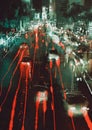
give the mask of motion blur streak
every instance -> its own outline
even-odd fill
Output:
[[[18,94],[20,89],[20,85],[22,74],[21,72],[20,75],[20,76],[17,89],[15,93],[15,95],[13,101],[11,113],[10,118],[9,126],[9,130],[12,130],[13,129],[14,119],[16,107]]]
[[[25,89],[25,94],[24,107],[23,117],[22,126],[21,130],[25,130],[24,126],[26,114],[27,102],[28,90],[28,81],[30,69],[30,66],[27,66],[26,71],[26,82],[25,80],[26,84]]]
[[[74,121],[72,116],[71,118],[73,130],[76,130],[75,127]]]
[[[9,66],[7,71],[4,75],[1,81],[0,93],[0,97],[2,93],[3,83],[5,78],[9,72],[12,66],[16,59],[19,55],[20,54],[20,50],[19,49],[13,60]]]
[[[36,50],[38,47],[38,30],[35,30],[35,36],[36,46]]]
[[[37,49],[39,48],[38,43],[38,39],[39,41],[38,36],[38,30],[36,30],[34,31],[35,35],[35,46],[34,50],[33,63],[32,76],[33,78],[34,72],[34,66],[36,54]]]
[[[39,100],[40,96],[40,93],[37,94],[38,100],[36,100],[36,109],[35,122],[35,130],[39,129],[38,128],[38,114],[40,102]]]
[[[56,121],[55,112],[54,99],[54,94],[52,81],[52,72],[51,74],[52,70],[52,64],[53,66],[52,61],[51,59],[50,61],[50,65],[49,63],[50,67],[50,82],[51,86],[50,84],[50,89],[52,97],[52,101],[51,105],[53,113],[53,117],[54,125],[54,130],[56,130]]]
[[[75,128],[73,117],[74,116],[72,110],[71,112],[69,109],[68,114],[71,119],[72,126],[73,130],[77,130]]]
[[[45,129],[45,115],[47,108],[47,102],[45,98],[43,101],[43,105],[42,103],[43,107],[43,114],[44,112],[43,119],[43,125]],[[46,93],[45,91],[46,95],[48,94]]]
[[[15,69],[14,70],[12,76],[10,80],[10,83],[7,91],[3,101],[0,106],[1,111],[2,109],[2,108],[5,103],[9,93],[12,86],[12,81],[15,74],[18,68],[20,63],[22,60],[24,55],[25,49],[22,51],[22,53],[18,62]]]
[[[83,114],[84,118],[90,130],[92,130],[92,123],[91,119],[90,119],[87,111],[85,110],[84,109]]]

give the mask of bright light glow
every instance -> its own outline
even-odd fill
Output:
[[[22,60],[21,65],[25,67],[26,67],[30,66],[30,62],[23,62]]]
[[[82,107],[81,110],[84,111],[88,111],[90,109],[87,107]]]
[[[75,107],[71,107],[70,109],[71,111],[75,111],[77,109]]]
[[[53,59],[58,60],[59,58],[59,56],[55,54],[49,54],[48,59],[49,57],[49,60]]]
[[[30,66],[30,64],[31,63],[27,62],[27,65]]]
[[[46,7],[42,7],[42,18],[43,20],[47,19],[47,11]]]
[[[83,114],[83,110],[84,112],[89,110],[89,108],[85,106],[80,106],[82,105],[78,106],[69,106],[68,113],[73,113],[73,115],[77,115],[75,116]]]
[[[39,25],[34,25],[34,30],[37,29],[38,29]]]
[[[84,61],[81,59],[80,58],[80,63],[84,65]]]
[[[66,49],[66,54],[71,54],[72,53],[72,49],[69,45]]]
[[[74,67],[74,64],[71,60],[70,65],[72,67]]]
[[[82,80],[81,76],[79,79],[77,76],[76,80],[78,81],[82,81]]]
[[[0,40],[0,45],[4,45],[5,43],[5,41],[2,37]]]
[[[45,92],[38,92],[36,97],[36,101],[42,102],[43,101],[47,101],[48,99],[48,95],[47,91],[43,91]]]
[[[58,36],[57,35],[53,35],[52,40],[54,43],[59,44],[60,40]]]
[[[53,35],[51,31],[47,34],[51,37],[53,36]]]
[[[40,13],[35,13],[34,19],[35,18],[36,19],[40,19]]]

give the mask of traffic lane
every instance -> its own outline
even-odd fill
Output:
[[[37,119],[36,116],[36,111],[39,109],[38,118],[38,125],[39,123],[38,128],[40,130],[42,128],[43,130],[44,123],[43,118],[44,120],[43,102],[42,100],[46,99],[46,98],[43,93],[45,91],[40,90],[38,87],[37,91],[35,87],[33,90],[29,90],[28,98],[27,103],[27,110],[25,122],[25,129],[29,130],[31,128],[33,130],[34,130],[35,126],[35,120]],[[65,130],[67,130],[67,128],[70,130],[74,129],[73,128],[72,121],[72,119],[66,116],[64,108],[62,108],[63,106],[63,102],[61,106],[61,100],[58,97],[58,100],[56,100],[56,106],[55,110],[56,114],[56,124],[57,130],[59,130],[63,128]],[[24,106],[23,108],[24,100],[25,88],[24,79],[22,82],[22,89],[20,90],[20,94],[18,96],[17,103],[18,101],[16,108],[17,106],[17,111],[15,117],[14,125],[14,129],[20,129],[22,124],[23,112]],[[51,108],[51,99],[49,99],[48,102],[47,108],[45,116],[46,117],[45,120],[46,121],[45,124],[45,128],[48,130],[53,130],[53,112]],[[83,128],[83,130],[89,130],[86,124],[85,123],[84,119],[81,117],[73,117],[73,120],[77,130],[80,130],[78,129]],[[37,106],[38,106],[36,101],[36,99],[42,101],[40,102],[39,103],[39,108]],[[8,123],[3,127],[3,126],[1,127],[7,129],[8,128]],[[41,92],[39,98],[39,94],[36,93]],[[11,95],[9,99],[10,102]],[[10,109],[8,111],[10,114]],[[6,124],[7,123],[5,121],[4,124]],[[6,111],[6,110],[2,113],[5,114],[4,112]],[[6,118],[9,119],[9,118],[10,117]],[[58,101],[59,99],[60,101]],[[9,103],[8,101],[8,105]],[[59,102],[60,104],[58,104]],[[7,108],[7,105],[6,106]],[[82,124],[84,125],[81,125]]]
[[[79,107],[81,112],[81,115],[79,111],[79,109],[77,115],[78,116],[79,114],[81,119],[82,116],[84,120],[81,122],[86,126],[83,128],[87,129],[91,128],[91,125],[88,124],[91,124],[91,118],[89,116],[87,110],[85,110],[87,113],[86,117],[85,118],[84,113],[86,112],[82,113],[82,109],[80,107],[81,107],[81,105],[83,106],[83,110],[85,107],[85,105],[82,105],[83,104],[83,102],[80,102],[82,103],[78,105],[80,106]],[[58,67],[61,68],[59,70],[60,72],[57,71],[59,69],[54,69],[58,72],[57,73],[56,79],[58,83],[58,84],[62,86],[62,80],[61,78],[60,80],[60,75],[62,77],[65,75],[62,75],[62,69],[61,71],[62,64],[60,67],[60,63]],[[72,114],[75,118],[75,113],[78,110],[76,109],[77,108],[76,99],[74,105],[72,108],[75,109],[77,110],[74,111],[75,110],[71,111],[70,116],[69,114],[70,118]],[[77,93],[78,89],[79,91],[79,88],[77,88],[77,90],[76,92],[76,89],[75,89],[70,86],[70,90],[70,91],[67,92],[71,92],[73,96],[74,91],[77,95]],[[71,72],[70,74],[68,70],[67,72],[69,73],[69,77],[70,75],[72,79],[73,71],[69,65],[68,63],[68,67],[67,70],[71,69],[70,70]],[[76,94],[74,98],[72,96],[72,100],[74,100],[76,96]],[[66,70],[64,70],[65,65],[64,67],[63,65],[63,71],[66,71]],[[66,78],[66,82],[69,78],[67,79],[65,76],[64,78]],[[87,115],[89,119],[87,121],[87,117],[86,119]],[[56,61],[54,62],[55,64],[54,65],[56,66]],[[74,120],[73,122],[73,126],[75,127],[74,124]],[[79,87],[78,85],[77,83],[77,87],[78,87]],[[67,85],[66,87],[68,90],[69,88],[67,88]],[[82,100],[80,99],[82,98],[78,99],[78,100]],[[61,82],[59,81],[61,80]],[[72,103],[71,105],[73,105]],[[71,112],[74,112],[74,113],[73,113]],[[72,117],[71,119],[73,119]],[[81,94],[81,91],[80,92]],[[80,127],[81,129],[81,126]]]
[[[2,122],[1,120],[1,126],[3,129],[3,126],[5,127],[9,127],[7,126],[8,124],[10,119],[7,116],[11,116],[9,114],[11,113],[12,109],[11,109],[13,98],[14,95],[18,86],[19,76],[20,78],[20,72],[18,71],[20,62],[21,61],[19,56],[20,52],[18,49],[17,53],[15,53],[15,49],[12,53],[10,52],[5,58],[1,64],[2,68],[1,66],[1,72],[2,72],[0,76],[1,76],[0,89],[0,97],[1,95],[0,102],[0,112],[2,113],[0,113],[2,116],[1,115],[2,119],[1,117]],[[4,119],[3,121],[2,118],[5,119],[6,119],[6,116],[7,118],[8,119],[6,123]],[[6,113],[6,115],[3,114]],[[3,124],[5,124],[7,125],[3,125]],[[21,54],[22,56],[22,51]],[[7,108],[8,106],[8,110]],[[10,111],[9,109],[10,107]],[[22,60],[22,57],[21,58]]]
[[[25,125],[25,129],[27,126],[27,130],[29,125],[29,128],[32,128],[34,129],[35,125],[32,125],[35,124],[34,120],[36,109],[36,105],[34,101],[34,97],[33,99],[34,95],[35,95],[34,93],[32,98],[31,92],[32,94],[32,92],[35,93],[32,91],[31,90],[30,97],[31,99],[29,101],[27,105],[31,104],[30,105],[30,109],[28,113],[29,117],[26,116],[27,119],[25,120],[25,124],[28,123],[29,122],[33,123],[31,124],[32,126],[30,127],[30,124],[26,126],[27,125]],[[60,108],[57,108],[56,117],[56,125],[58,130],[62,128],[64,128],[66,130],[66,126],[67,128],[66,124],[70,125],[69,126],[68,127],[72,129],[72,124],[71,126],[70,124],[71,120],[69,118],[70,122],[67,122],[69,121],[63,120],[66,119],[65,116],[64,112],[62,111],[62,107],[58,107]],[[20,119],[24,117],[22,117],[24,115],[22,115],[23,113],[23,107],[20,109],[19,105],[17,103],[17,110],[20,110],[16,112],[19,112],[17,113],[16,114],[16,118],[15,116],[16,121],[14,122],[14,126],[15,130],[16,128],[18,129],[20,128],[22,123],[22,119]],[[47,115],[46,113],[47,119],[46,118],[47,122],[46,126],[48,130],[49,127],[50,129],[51,130],[52,130],[53,126],[53,110],[52,112],[51,107],[49,107],[50,109],[46,111]],[[43,120],[43,109],[41,108],[43,108],[40,104],[39,108],[40,110],[39,114],[40,112],[39,116],[41,116],[37,118],[39,118],[38,123],[39,121],[39,129],[43,128],[42,122]],[[24,104],[23,97],[22,95],[24,94],[20,94],[21,96],[21,102],[19,98],[18,101],[21,107],[21,103]],[[25,88],[24,82],[23,84],[22,82],[23,88]],[[58,101],[56,101],[56,106],[58,103]],[[25,93],[25,90],[23,90],[23,93]],[[19,118],[17,120],[17,116],[19,116]],[[15,125],[16,124],[18,123],[20,125]],[[19,115],[21,115],[21,117],[20,117]],[[33,108],[32,106],[33,104]],[[62,121],[62,125],[61,123]],[[77,121],[78,123],[78,120]]]
[[[70,116],[64,116],[66,115],[64,107],[64,104],[62,98],[63,100],[62,95],[62,93],[60,93],[60,88],[58,92],[58,90],[55,90],[55,93],[58,93],[56,95],[58,96],[55,96],[55,101],[56,99],[55,106],[56,106],[55,109],[56,114],[57,112],[56,116],[56,120],[55,125],[56,123],[57,129],[58,129],[62,128],[61,126],[63,126],[64,129],[65,128],[66,130],[66,127],[70,127],[72,130],[72,128],[74,124],[71,124],[70,126],[70,123],[71,122],[73,118],[72,119],[68,117]],[[83,122],[85,130],[88,130],[88,127],[85,121],[84,122],[84,117],[81,121],[82,124]],[[62,122],[64,121],[65,125],[66,124],[69,124],[69,126],[64,125],[66,126],[63,125],[61,125],[61,121],[60,123],[61,119],[63,119]],[[67,123],[65,123],[64,119],[67,119],[68,121],[65,122]],[[51,111],[54,112],[52,110],[48,111],[50,112],[49,114],[50,116]],[[30,113],[30,110],[32,109],[30,109],[28,113]],[[53,117],[53,112],[52,114],[52,119]],[[79,125],[80,127],[81,129],[81,124]],[[57,88],[57,85],[54,87]],[[42,128],[42,125],[39,127]],[[41,119],[44,117],[41,115],[42,116]],[[53,130],[53,126],[54,126],[53,124],[52,128]],[[82,116],[78,117],[81,118],[81,117]],[[48,126],[48,121],[47,124]],[[69,121],[70,120],[70,122],[68,122]],[[29,120],[28,122],[30,122]],[[77,127],[76,125],[75,127]],[[38,121],[39,123],[39,120]],[[77,121],[78,123],[78,120]]]
[[[3,59],[4,60],[0,63],[1,69],[0,67],[1,71],[0,76],[1,77],[0,82],[1,83],[0,88],[0,96],[2,92],[2,87],[3,89],[5,85],[6,87],[6,88],[10,86],[11,88],[11,83],[9,82],[12,82],[14,75],[15,75],[21,61],[23,57],[27,52],[28,51],[26,47],[25,48],[21,50],[21,48],[18,49],[17,47],[13,49],[15,50],[11,52]],[[16,77],[15,81],[17,79]]]
[[[40,129],[53,130],[54,130],[54,127],[53,110],[51,106],[52,98],[51,100],[51,95],[49,95],[50,97],[48,98],[46,110],[45,113],[45,124],[44,121],[44,111],[43,107],[44,105],[44,101],[46,101],[47,99],[47,97],[44,92],[48,91],[46,90],[48,89],[40,88],[39,87],[37,88],[30,89],[29,94],[30,92],[29,96],[28,101],[27,113],[25,123],[25,128],[29,130],[30,128],[34,129],[36,124],[38,124],[37,128],[40,130]],[[65,130],[70,129],[68,130],[72,130],[74,128],[78,130],[81,129],[85,130],[89,130],[87,122],[86,123],[84,116],[83,118],[83,114],[77,116],[73,115],[74,116],[69,115],[68,116],[64,107],[65,104],[64,103],[61,99],[60,101],[61,95],[60,93],[60,97],[59,99],[59,95],[54,97],[55,99],[55,125],[57,130],[59,130],[63,128]],[[38,112],[37,115],[36,114],[36,112]],[[38,117],[35,116],[37,116],[38,114]],[[37,101],[38,99],[38,103]],[[36,121],[37,119],[37,123]]]
[[[9,126],[9,129],[13,129],[13,126],[15,130],[16,128],[16,126],[14,124],[20,120],[24,120],[23,119],[25,115],[26,114],[22,115],[22,117],[22,119],[17,118],[19,115],[19,113],[17,113],[18,109],[18,107],[19,107],[20,108],[20,112],[21,114],[21,110],[22,109],[22,114],[23,114],[24,109],[22,108],[21,108],[21,105],[23,103],[23,106],[22,107],[24,106],[27,107],[24,104],[26,104],[25,101],[26,103],[27,92],[26,93],[25,94],[25,89],[23,89],[28,87],[27,86],[27,79],[25,79],[24,81],[26,80],[26,82],[25,82],[24,83],[26,87],[22,88],[19,87],[23,85],[21,85],[20,82],[21,78],[25,78],[29,76],[30,72],[30,68],[29,64],[26,64],[27,66],[21,62],[23,57],[23,51],[25,50],[21,51],[21,56],[18,55],[20,55],[20,51],[18,50],[17,54],[13,58],[11,55],[12,59],[10,61],[9,58],[11,57],[6,57],[5,61],[3,63],[4,65],[2,68],[3,72],[4,70],[4,74],[3,78],[4,77],[1,81],[2,87],[2,91],[0,97],[1,95],[0,104],[0,111],[2,116],[1,116],[1,125],[0,125],[2,129],[5,128],[3,129],[8,129]],[[22,121],[18,124],[20,124],[17,128],[17,130],[19,126],[23,126]],[[18,102],[21,101],[19,105],[19,106],[18,106],[17,101],[17,97],[18,98]],[[7,59],[8,63],[8,65],[4,63]],[[6,83],[5,80],[8,80],[9,84]],[[7,76],[8,78],[10,74],[10,79],[6,79]],[[5,66],[6,68],[7,66],[6,70],[8,71],[5,71],[4,66]],[[6,117],[7,118],[7,122],[5,121]],[[20,93],[21,96],[17,95]],[[17,115],[18,116],[15,116],[15,112]],[[16,120],[16,121],[13,120],[17,119]],[[3,114],[6,113],[5,115]],[[27,90],[26,88],[26,92]],[[8,110],[7,108],[8,106]],[[3,121],[2,119],[4,119]]]
[[[25,122],[25,128],[29,130],[31,128],[35,129],[35,125],[38,125],[36,126],[39,130],[41,129],[50,130],[54,130],[54,129],[56,125],[57,130],[59,130],[63,128],[65,130],[69,128],[68,124],[69,125],[70,124],[68,119],[65,115],[63,104],[62,102],[61,108],[60,106],[56,111],[55,109],[55,121],[54,123],[53,110],[51,106],[51,96],[49,93],[48,97],[49,95],[48,100],[46,96],[47,96],[45,92],[48,90],[43,88],[45,87],[42,88],[33,88],[33,90],[30,90],[29,101],[27,109],[27,114]],[[45,105],[45,102],[47,106],[43,106]],[[71,127],[70,125],[71,129],[72,130],[72,126]],[[36,112],[38,114],[36,115]],[[35,117],[37,116],[38,116],[39,117]],[[38,102],[38,106],[37,104]],[[37,123],[36,121],[37,119]]]
[[[46,85],[51,84],[48,82],[50,81],[45,78],[48,77],[50,78],[49,73],[48,73],[44,72],[47,71],[44,65],[38,62],[38,63],[39,64],[35,63],[36,64],[34,68],[34,79],[31,79],[35,81],[33,82],[32,80],[32,85],[30,91],[29,90],[29,95],[30,99],[28,99],[29,101],[27,108],[28,109],[27,116],[29,117],[26,117],[25,124],[27,124],[26,123],[28,124],[27,125],[25,125],[26,129],[34,128],[37,129],[37,128],[40,129],[48,129],[52,130],[55,129],[56,126],[58,121],[58,115],[57,117],[57,121],[56,123],[55,111],[54,102],[52,102],[52,92],[49,96],[49,100],[48,97],[48,92],[44,89],[46,89]],[[58,88],[56,86],[56,88],[55,92],[56,90],[57,95],[60,99],[59,98],[58,103],[56,102],[57,105],[59,102],[59,109],[61,106],[63,113],[63,117],[65,113],[64,106],[62,93],[60,93]],[[63,130],[65,126],[65,130],[67,126],[65,124],[63,127]],[[29,122],[30,124],[32,121],[31,128],[30,125],[28,125]],[[23,69],[20,70],[23,71],[25,73],[25,70]],[[50,120],[48,122],[48,118],[49,116]],[[25,62],[25,65],[27,65],[27,62]],[[48,89],[50,89],[48,85],[47,88]],[[45,75],[43,74],[45,73]],[[25,76],[25,74],[23,75]],[[43,121],[43,125],[42,123]],[[60,125],[59,123],[58,125]],[[23,66],[23,63],[22,64]],[[63,126],[63,123],[62,124]],[[59,128],[60,130],[60,127]]]
[[[48,116],[52,112],[49,112]],[[59,125],[60,125],[59,128],[60,128],[61,124],[59,123]],[[54,118],[52,117],[52,114],[51,114],[51,118]],[[59,116],[57,116],[57,119]],[[53,124],[53,123],[50,123],[50,124]],[[61,111],[61,109],[59,109]],[[63,119],[62,117],[61,119]],[[43,118],[40,118],[43,119]],[[60,115],[58,114],[58,115]],[[58,122],[59,120],[57,122]],[[58,95],[58,94],[57,94]],[[60,97],[61,97],[61,96]],[[60,100],[61,101],[61,100]],[[57,103],[57,102],[56,103]],[[58,110],[58,109],[57,109]],[[42,126],[41,127],[42,127]]]

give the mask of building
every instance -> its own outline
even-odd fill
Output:
[[[65,16],[68,6],[69,2],[68,0],[55,0],[56,10],[56,16],[57,22],[57,26],[62,23],[64,21],[64,17],[62,16]],[[60,26],[61,26],[62,25],[60,25]]]

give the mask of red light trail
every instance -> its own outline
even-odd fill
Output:
[[[28,90],[28,79],[29,77],[30,67],[31,66],[27,65],[26,72],[26,79],[25,83],[26,81],[25,91],[25,95],[24,104],[24,108],[23,117],[22,126],[21,130],[25,130],[25,126],[24,126],[26,114],[27,102]]]
[[[55,112],[54,99],[54,94],[52,81],[52,73],[51,72],[53,64],[51,59],[49,65],[50,67],[50,80],[51,86],[50,84],[50,89],[52,96],[52,101],[51,105],[53,113],[53,118],[54,126],[54,130],[56,130],[56,118],[55,120],[56,116],[55,118]]]
[[[90,130],[92,130],[92,122],[88,114],[88,111],[87,110],[83,110],[83,112],[82,110],[83,116]]]
[[[14,123],[14,119],[16,107],[18,94],[20,89],[20,84],[22,76],[22,73],[20,71],[20,76],[18,85],[17,89],[15,93],[14,99],[13,100],[11,112],[9,126],[9,130],[12,130],[13,128]]]
[[[73,121],[73,116],[74,116],[72,111],[68,111],[68,114],[71,119],[72,126],[73,130],[77,130],[75,128],[74,119]]]
[[[20,63],[22,60],[24,55],[25,49],[22,51],[22,53],[18,62],[15,69],[14,70],[12,76],[10,80],[9,86],[5,96],[0,106],[0,110],[2,110],[3,105],[4,105],[9,94],[10,90],[12,86],[12,81],[15,74],[18,68]]]
[[[45,116],[47,108],[47,102],[45,98],[42,103],[43,107],[42,105],[43,109],[43,125],[45,129]],[[48,96],[48,94],[49,93],[45,92],[45,95]]]
[[[33,63],[32,76],[33,79],[34,71],[34,65],[36,56],[36,52],[39,47],[38,44],[39,39],[38,36],[38,30],[36,30],[38,29],[34,30],[35,36],[35,45],[34,50]]]
[[[20,77],[17,89],[15,93],[15,95],[13,101],[11,113],[9,126],[9,130],[12,130],[13,128],[14,119],[16,107],[18,94],[19,93],[21,80],[24,74],[25,75],[26,74],[26,78],[25,83],[26,81],[25,94],[24,107],[23,118],[21,130],[24,130],[24,125],[26,114],[26,106],[27,102],[28,88],[28,80],[29,76],[30,68],[29,64],[25,63],[25,64],[22,65],[21,63],[20,70]],[[22,71],[24,69],[24,65],[26,65],[26,70],[25,70],[26,73],[22,73],[25,71]]]
[[[39,129],[38,128],[38,114],[40,102],[39,97],[40,99],[40,93],[37,93],[37,97],[38,99],[36,101],[36,109],[35,122],[35,130]]]
[[[47,102],[48,92],[46,91],[42,92],[38,91],[40,92],[37,92],[36,98],[36,102],[35,106],[36,104],[36,109],[35,122],[35,130],[39,129],[38,128],[38,124],[39,118],[38,120],[39,116],[39,109],[40,105],[42,105],[43,117],[43,126],[45,129],[45,116],[47,108]]]

